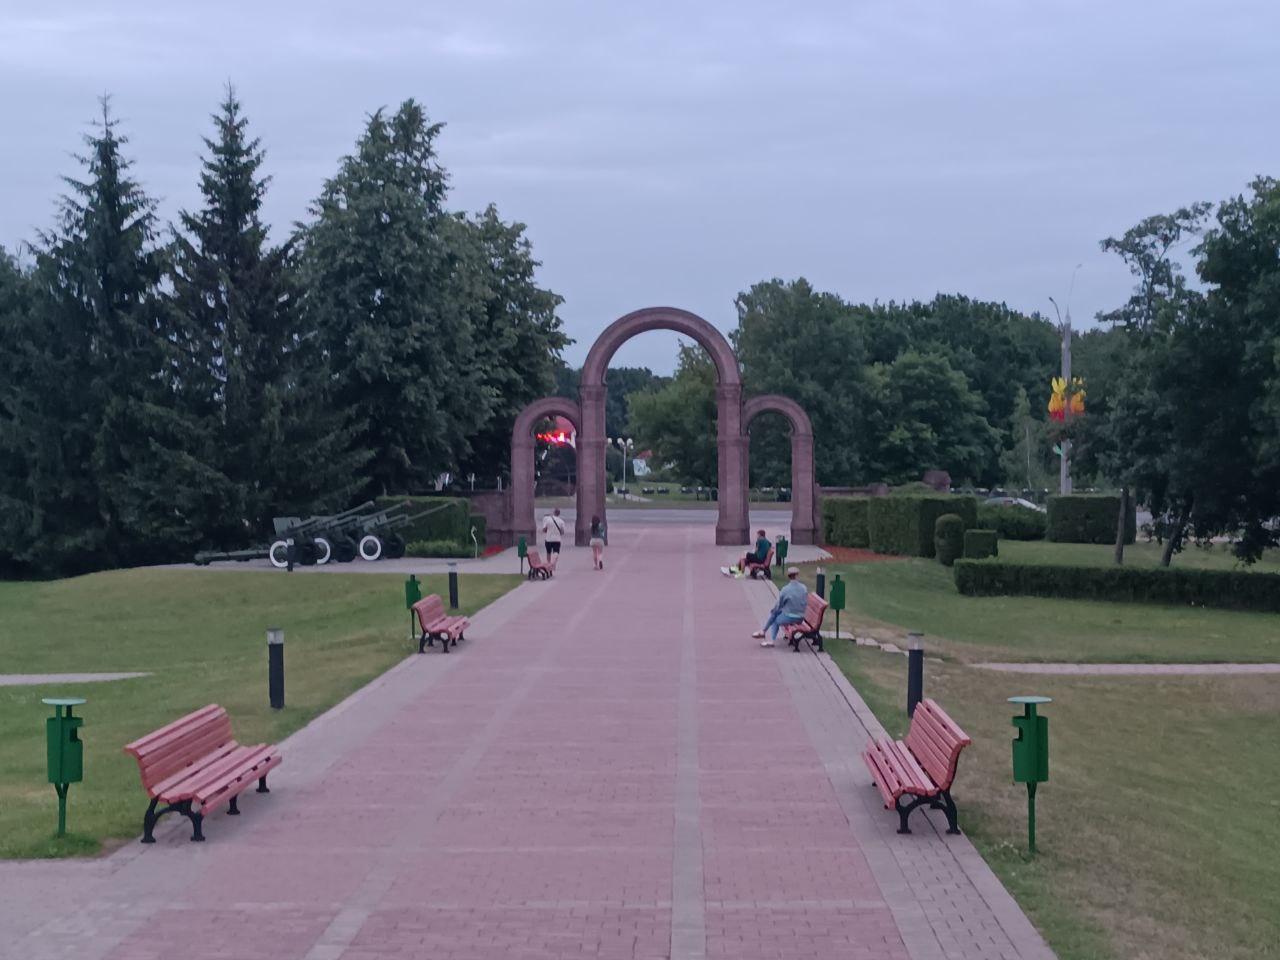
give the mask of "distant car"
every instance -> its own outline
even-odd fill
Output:
[[[651,495],[655,492],[654,488],[650,487],[642,487],[642,495]]]
[[[1046,512],[1044,507],[1023,498],[1003,496],[1001,497],[993,497],[986,499],[983,503],[987,506],[1021,507],[1039,512]]]
[[[692,492],[691,488],[687,486],[682,486],[679,491],[683,494],[688,494]]]
[[[657,488],[657,494],[669,494],[670,492],[669,487],[662,486]]]

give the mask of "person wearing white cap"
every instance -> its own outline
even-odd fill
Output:
[[[798,623],[804,619],[808,591],[804,584],[798,580],[799,569],[793,565],[786,570],[788,581],[780,591],[776,602],[767,620],[760,630],[752,634],[753,638],[762,639],[761,647],[771,647],[776,645],[777,632],[781,627],[791,624]]]

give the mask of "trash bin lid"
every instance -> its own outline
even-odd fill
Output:
[[[85,698],[69,697],[67,698],[42,698],[41,702],[48,705],[61,706],[69,706],[80,705],[86,703]]]
[[[1020,704],[1042,704],[1052,702],[1052,698],[1041,696],[1016,696],[1008,698],[1008,702]]]

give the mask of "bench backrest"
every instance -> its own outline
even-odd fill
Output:
[[[829,603],[814,592],[809,592],[806,602],[805,621],[814,630],[820,629]]]
[[[907,747],[936,785],[943,789],[949,789],[955,776],[959,755],[964,746],[969,745],[972,741],[933,699],[924,699],[916,706],[905,741]]]
[[[424,630],[432,624],[445,617],[445,612],[442,600],[439,595],[429,595],[414,603],[413,608],[420,626]]]
[[[225,709],[216,704],[210,704],[179,719],[125,746],[123,751],[135,758],[138,764],[144,787],[149,789],[206,755],[233,741],[230,721]]]
[[[768,567],[772,565],[774,554],[774,548],[771,546],[768,550],[765,557],[762,561],[752,561],[753,564],[759,566]]]
[[[533,547],[529,547],[527,551],[527,559],[529,564],[532,569],[539,569],[545,567],[546,563],[542,559],[539,550]]]

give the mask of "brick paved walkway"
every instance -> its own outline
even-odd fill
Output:
[[[218,814],[206,823],[207,844],[188,844],[181,821],[165,829],[154,847],[134,843],[94,863],[0,863],[0,940],[14,957],[137,960],[169,958],[483,960],[503,958],[868,958],[1050,958],[1043,943],[964,838],[945,838],[922,819],[912,837],[894,834],[896,818],[882,810],[857,755],[874,720],[827,658],[760,648],[747,636],[772,599],[768,586],[720,577],[726,550],[709,545],[706,528],[616,525],[605,573],[592,572],[587,550],[569,550],[554,581],[522,587],[478,615],[469,641],[455,654],[414,656],[286,742],[271,796],[248,795],[237,821]]]

